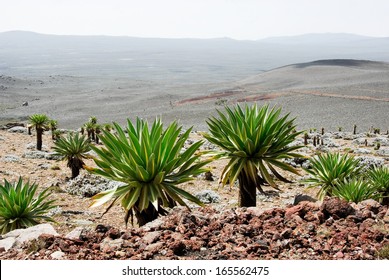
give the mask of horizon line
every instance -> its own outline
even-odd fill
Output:
[[[169,37],[147,36],[118,35],[96,34],[63,34],[43,33],[35,31],[27,30],[19,30],[15,29],[15,30],[0,31],[0,34],[11,33],[27,33],[39,35],[50,36],[78,37],[102,37],[125,38],[150,39],[155,39],[178,40],[219,40],[246,41],[250,41],[255,42],[259,41],[273,39],[290,38],[296,38],[305,36],[328,35],[337,35],[352,36],[364,38],[375,39],[389,38],[389,36],[376,36],[364,35],[355,33],[341,32],[318,32],[304,33],[292,35],[277,35],[264,37],[256,39],[238,39],[226,36],[220,37]]]

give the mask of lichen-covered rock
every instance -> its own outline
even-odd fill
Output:
[[[219,195],[215,192],[211,190],[205,190],[195,194],[195,198],[196,197],[202,202],[207,204],[214,203],[219,203],[221,199],[220,200],[220,195]]]
[[[68,193],[85,197],[91,197],[100,192],[105,190],[112,189],[120,185],[123,185],[124,183],[109,180],[99,176],[94,175],[89,173],[84,173],[86,174],[81,174],[75,178],[69,181],[65,189]]]
[[[20,162],[20,160],[21,160],[19,156],[13,155],[5,155],[2,157],[2,161],[7,162]]]
[[[370,169],[374,167],[379,167],[383,166],[385,162],[384,159],[370,156],[359,156],[355,158],[359,160],[358,166],[362,167],[364,169]]]
[[[9,128],[7,131],[11,133],[27,133],[28,131],[29,130],[25,127],[21,126],[16,126]]]

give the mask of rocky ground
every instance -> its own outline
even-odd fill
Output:
[[[257,208],[237,208],[237,190],[235,186],[220,188],[217,181],[225,162],[216,162],[211,165],[211,176],[200,176],[182,187],[200,197],[208,206],[200,209],[192,205],[192,211],[179,207],[171,210],[169,215],[141,228],[136,226],[125,228],[123,221],[123,211],[117,206],[101,218],[104,208],[89,208],[90,196],[102,189],[115,183],[91,176],[84,171],[76,180],[69,180],[70,171],[64,162],[58,160],[52,152],[53,143],[48,133],[44,137],[44,152],[37,152],[34,147],[35,135],[28,135],[24,127],[14,128],[0,131],[0,173],[2,178],[13,181],[20,176],[33,182],[39,183],[41,190],[50,187],[58,206],[51,214],[57,223],[51,225],[50,233],[26,243],[21,242],[14,236],[13,243],[0,254],[0,259],[224,259],[379,259],[388,257],[389,231],[389,209],[373,201],[366,201],[357,205],[346,203],[333,199],[322,202],[295,202],[296,195],[303,194],[314,197],[317,190],[307,188],[300,180],[306,176],[302,168],[309,166],[309,160],[290,160],[289,162],[300,170],[302,176],[288,176],[294,183],[288,184],[280,183],[280,193],[266,188],[267,194],[258,194]],[[355,134],[348,132],[319,133],[311,130],[309,144],[299,151],[309,157],[320,151],[338,151],[354,154],[364,166],[389,164],[389,135],[370,132]],[[313,136],[320,137],[319,145],[313,146]],[[206,142],[202,149],[213,149],[212,145]],[[192,133],[193,140],[201,136],[197,133]],[[1,242],[6,240],[8,236],[3,236]],[[302,138],[296,142],[303,144]]]

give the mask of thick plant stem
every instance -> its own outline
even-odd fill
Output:
[[[45,131],[41,128],[38,128],[36,129],[37,133],[37,147],[36,145],[37,150],[40,150],[38,151],[42,150],[42,139],[43,131]]]
[[[242,207],[255,207],[256,205],[256,189],[257,189],[255,181],[251,180],[245,173],[243,170],[238,177],[240,190],[239,191],[239,206]]]
[[[73,166],[71,167],[72,175],[72,179],[76,178],[79,174],[80,172],[80,168],[76,167],[78,166]]]
[[[136,211],[135,210],[135,215],[137,219],[139,226],[142,226],[158,218],[158,213],[152,204],[150,203],[147,209],[143,210],[142,212]]]

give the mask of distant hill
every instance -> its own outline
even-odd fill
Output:
[[[327,44],[325,45],[334,44],[345,44],[350,43],[367,41],[374,40],[389,40],[389,38],[373,37],[359,35],[346,33],[310,33],[312,34],[307,34],[292,36],[269,37],[264,39],[258,40],[262,42],[284,44]]]
[[[187,83],[204,83],[234,81],[285,65],[327,59],[347,59],[385,61],[389,63],[389,38],[379,38],[367,37],[349,34],[310,34],[299,36],[270,38],[256,41],[240,41],[227,38],[205,39],[173,39],[143,38],[112,36],[80,36],[48,35],[22,31],[0,32],[0,74],[12,76],[43,76],[54,75],[127,77],[135,79],[168,80],[172,82]]]
[[[354,95],[361,95],[369,91],[368,96],[385,96],[389,98],[389,92],[384,89],[389,87],[389,63],[366,60],[338,59],[331,59],[327,60],[320,60],[304,63],[293,64],[273,69],[240,81],[239,85],[247,90],[254,91],[258,88],[262,91],[281,91],[309,89],[332,91],[341,94],[347,94],[351,92]]]

